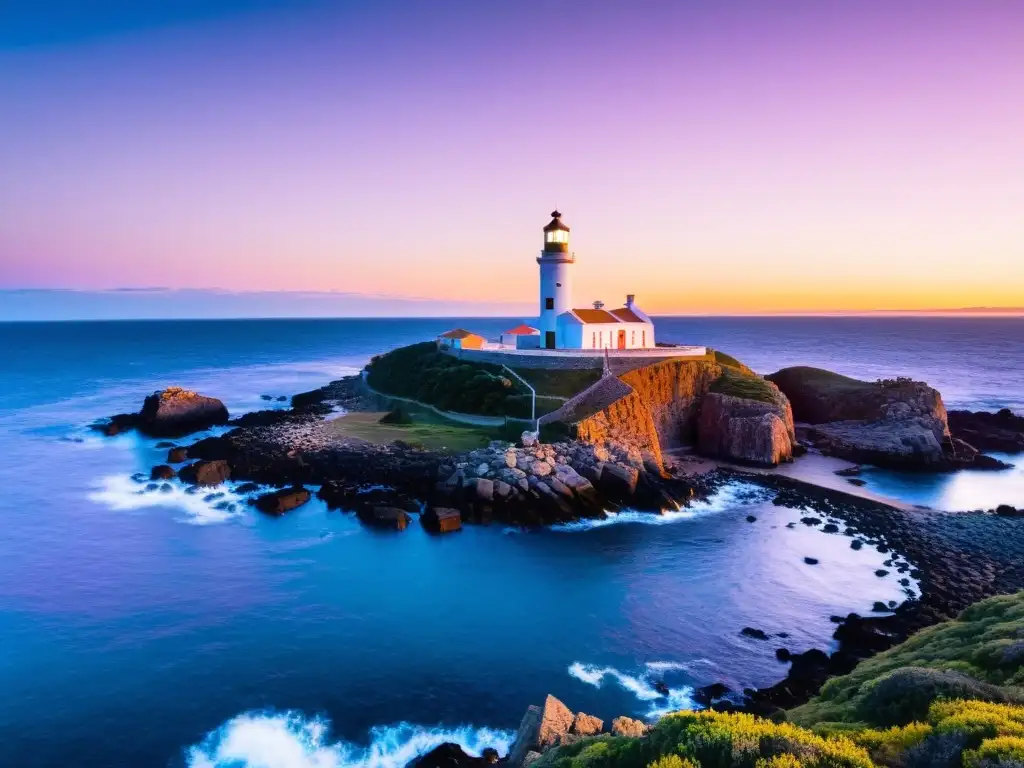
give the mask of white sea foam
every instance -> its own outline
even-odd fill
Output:
[[[110,476],[102,479],[98,487],[87,496],[90,500],[103,504],[116,511],[127,511],[154,507],[171,508],[183,513],[180,520],[188,524],[202,525],[226,522],[242,515],[246,498],[235,493],[228,484],[201,489],[197,492],[188,492],[188,488],[179,481],[168,481],[138,482],[128,476]]]
[[[672,662],[649,662],[646,666],[647,671],[634,676],[623,672],[611,666],[596,666],[575,662],[567,669],[571,676],[587,684],[600,688],[606,679],[610,679],[629,692],[646,705],[642,715],[651,721],[674,711],[693,709],[695,704],[692,698],[693,688],[689,686],[668,689],[668,694],[660,693],[654,686],[655,681],[651,679],[649,672],[658,671],[686,670],[687,664]]]
[[[615,513],[609,512],[606,518],[598,520],[583,520],[552,526],[550,530],[562,532],[578,532],[615,525],[627,524],[668,525],[754,504],[763,503],[771,497],[765,489],[749,483],[738,481],[724,485],[706,500],[698,500],[676,510],[669,510],[657,513],[627,510]]]
[[[251,712],[236,716],[209,734],[203,742],[188,749],[185,756],[188,768],[402,768],[414,758],[445,742],[457,743],[469,754],[479,756],[485,748],[491,747],[506,755],[516,734],[510,731],[464,726],[451,728],[418,726],[407,723],[371,728],[369,746],[362,746],[346,741],[330,741],[330,722],[321,717],[308,718],[297,711],[281,712]]]

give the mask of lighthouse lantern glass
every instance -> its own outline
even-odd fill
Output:
[[[561,230],[553,230],[547,233],[547,242],[552,243],[568,243],[568,232]]]

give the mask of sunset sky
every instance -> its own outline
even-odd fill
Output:
[[[0,289],[203,289],[368,294],[395,314],[429,306],[506,311],[535,305],[541,228],[556,205],[572,229],[577,303],[619,302],[628,291],[651,313],[729,313],[1024,306],[1024,2],[705,0],[642,2],[449,0],[330,2],[258,0],[11,0],[0,5]]]

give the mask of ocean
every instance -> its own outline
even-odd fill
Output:
[[[233,414],[268,406],[261,396],[288,396],[358,371],[372,355],[462,326],[493,337],[513,320],[463,319],[168,321],[0,324],[0,435],[6,458],[0,466],[0,763],[21,766],[151,766],[305,768],[329,766],[399,766],[440,740],[457,740],[469,749],[507,745],[526,707],[552,692],[572,707],[607,719],[619,715],[650,718],[690,703],[694,687],[721,679],[734,688],[773,683],[786,673],[773,650],[829,646],[832,614],[869,610],[874,602],[903,599],[899,584],[873,575],[886,556],[800,525],[785,527],[802,513],[773,505],[762,490],[738,481],[710,500],[664,518],[626,513],[612,519],[529,533],[489,525],[434,539],[415,526],[400,534],[374,532],[314,501],[281,519],[268,519],[244,506],[233,512],[216,508],[224,497],[141,491],[131,476],[152,466],[165,452],[134,433],[104,439],[87,427],[95,419],[138,408],[146,393],[174,383],[222,398]],[[659,339],[718,347],[764,373],[793,364],[816,365],[866,379],[902,375],[926,380],[942,392],[948,408],[1024,410],[1024,319],[1016,318],[659,318]],[[930,476],[871,471],[868,488],[912,503],[956,510],[1024,501],[1024,459],[1008,457],[1018,465],[1007,472]],[[739,635],[745,625],[790,637],[763,642]],[[663,680],[672,692],[664,698],[653,687]]]

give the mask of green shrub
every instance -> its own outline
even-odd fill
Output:
[[[963,765],[967,768],[986,768],[990,766],[994,768],[1009,768],[1016,766],[1024,765],[1024,738],[1005,736],[987,740],[976,750],[967,751],[963,755]]]
[[[413,399],[446,410],[466,413],[527,418],[529,414],[529,404],[522,399],[521,385],[517,385],[499,366],[469,363],[439,352],[433,342],[424,342],[394,350],[374,358],[368,366],[367,381],[371,388],[384,394]]]
[[[942,699],[976,699],[986,701],[1004,701],[1005,697],[997,686],[984,683],[958,671],[910,667],[906,667],[886,674],[868,683],[863,690],[863,695],[858,705],[858,713],[861,719],[882,725],[904,725],[926,717],[933,702]]]
[[[920,631],[901,644],[862,662],[849,674],[829,680],[815,699],[788,712],[791,721],[807,726],[829,722],[855,723],[862,721],[878,726],[901,724],[925,717],[928,696],[992,698],[1010,703],[1024,703],[1019,687],[1024,681],[1024,670],[1019,660],[1015,660],[1015,646],[1024,636],[1024,592],[994,597],[970,606],[957,618]],[[878,681],[906,668],[952,671],[959,674],[926,679],[918,672],[903,673],[889,683],[894,686],[901,684],[914,699],[913,705],[903,706],[896,696],[881,713],[890,719],[877,716],[865,699],[869,694],[883,701],[888,689],[876,689]],[[915,681],[925,688],[916,694],[909,690]],[[963,676],[974,679],[969,684]]]
[[[878,730],[870,729],[859,731],[854,731],[848,734],[850,739],[855,743],[867,749],[874,761],[886,765],[897,763],[908,750],[921,744],[933,731],[932,726],[927,723],[915,723],[903,726],[895,726],[886,730]]]

